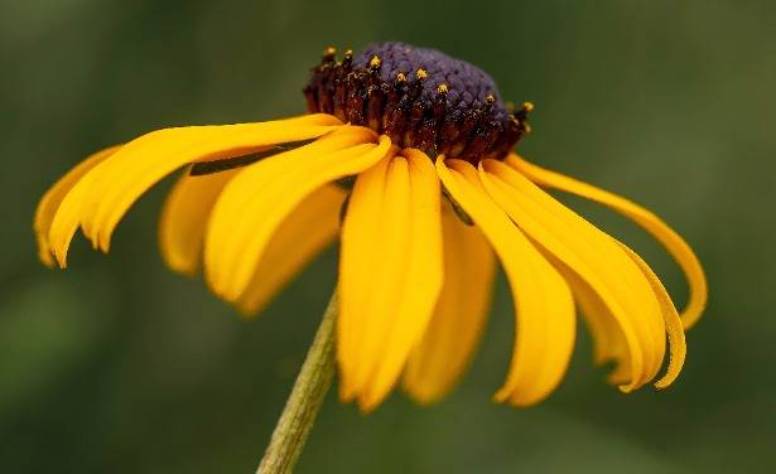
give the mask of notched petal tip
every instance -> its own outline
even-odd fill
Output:
[[[402,388],[413,402],[422,407],[429,407],[438,403],[443,399],[444,399],[447,393],[432,392],[420,391],[416,389],[408,389],[406,386]]]
[[[553,389],[544,391],[540,394],[530,394],[526,395],[520,392],[510,390],[506,387],[502,387],[492,395],[491,400],[494,403],[505,405],[515,408],[529,408],[538,405],[550,397],[554,391],[555,387]]]
[[[39,262],[46,267],[50,269],[58,268],[58,266],[53,256],[50,252],[46,251],[45,253],[39,252],[38,255]]]
[[[118,145],[100,151],[91,155],[71,169],[54,184],[42,197],[36,209],[33,226],[38,242],[38,252],[40,260],[48,267],[59,266],[63,269],[66,265],[65,259],[69,242],[78,227],[78,219],[73,220],[80,208],[84,190],[83,181],[87,181],[93,170],[120,149],[122,145]]]
[[[382,404],[385,399],[391,394],[387,393],[387,394],[378,396],[374,395],[363,395],[357,397],[357,404],[359,411],[361,415],[367,415],[375,411],[378,406]]]

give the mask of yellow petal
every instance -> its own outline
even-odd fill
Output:
[[[84,175],[119,149],[120,145],[105,149],[91,155],[77,165],[61,178],[44,194],[37,207],[34,222],[34,228],[38,244],[38,254],[41,261],[51,268],[55,263],[49,243],[49,232],[56,213],[69,192]]]
[[[495,271],[495,258],[490,246],[478,228],[463,224],[448,204],[442,211],[444,259],[444,282],[434,313],[421,341],[408,359],[403,378],[403,388],[420,403],[430,403],[438,400],[451,390],[466,368],[478,343],[488,313]]]
[[[230,170],[201,176],[189,176],[189,167],[187,167],[168,196],[162,211],[159,226],[159,242],[162,255],[168,266],[175,271],[192,276],[198,271],[202,256],[205,231],[210,213],[220,193],[231,178],[236,175],[239,169]]]
[[[217,243],[219,248],[206,245],[207,278],[213,288],[217,287],[213,282],[219,281],[219,285],[227,285],[228,274],[231,272],[234,259],[239,258],[239,252],[233,255],[224,255],[220,248],[226,248],[226,242],[234,238],[236,225],[254,214],[247,213],[245,205],[255,198],[262,199],[257,193],[263,193],[270,183],[288,175],[293,170],[300,167],[309,168],[309,162],[315,163],[320,155],[338,152],[353,145],[376,141],[376,135],[371,130],[359,127],[342,127],[342,129],[310,144],[274,156],[244,168],[245,175],[238,180],[232,180],[228,188],[228,197],[223,199],[217,206],[218,212],[214,212],[211,216],[206,240]],[[231,247],[238,251],[240,247]],[[283,193],[282,189],[274,192]],[[287,185],[293,188],[296,184]],[[208,247],[211,251],[208,257]]]
[[[245,291],[270,240],[285,217],[291,213],[305,197],[328,182],[360,172],[380,160],[390,150],[390,139],[381,136],[379,145],[374,144],[375,134],[371,130],[360,127],[343,127],[340,131],[304,147],[266,159],[246,168],[227,185],[213,209],[206,238],[205,260],[207,280],[214,292],[228,301],[236,301]]]
[[[644,273],[651,285],[660,304],[665,323],[670,345],[669,362],[664,375],[654,384],[656,388],[661,389],[666,388],[674,382],[680,373],[686,357],[686,343],[683,325],[678,313],[668,293],[662,283],[649,266],[639,255],[625,245],[621,244],[628,254]]]
[[[631,366],[628,383],[620,387],[626,391],[634,389],[654,378],[661,366],[665,350],[665,328],[659,304],[647,279],[638,267],[614,240],[551,197],[514,169],[499,161],[486,159],[481,165],[480,175],[489,194],[528,236],[563,265],[567,266],[595,291],[616,320],[626,340]]]
[[[375,251],[375,246],[385,237],[382,233],[382,226],[386,219],[384,207],[385,201],[386,174],[393,155],[387,157],[357,177],[348,204],[347,211],[343,224],[340,251],[338,288],[340,309],[337,325],[337,357],[340,370],[340,399],[351,400],[356,396],[356,387],[353,379],[360,354],[358,345],[364,332],[365,320],[362,310],[371,308],[368,302],[377,272],[382,261],[380,252]]]
[[[439,183],[431,160],[424,153],[414,150],[403,150],[403,156],[389,157],[357,178],[343,229],[339,289],[341,301],[338,329],[338,355],[342,375],[341,395],[346,401],[357,397],[360,408],[365,411],[373,409],[386,397],[398,378],[412,349],[420,340],[433,312],[443,281],[442,238]]]
[[[312,193],[303,200],[292,213],[288,215],[272,237],[255,270],[252,280],[247,289],[240,297],[237,303],[239,309],[246,315],[254,315],[260,312],[277,292],[281,290],[303,267],[336,238],[339,231],[339,217],[346,193],[340,188],[334,185],[325,185]]]
[[[437,161],[437,170],[446,189],[482,231],[493,247],[506,272],[515,301],[516,333],[514,352],[508,376],[504,385],[495,395],[496,400],[522,406],[539,402],[551,393],[563,377],[573,348],[575,333],[575,321],[574,308],[571,292],[563,278],[496,204],[490,198],[483,188],[475,168],[467,162],[459,160],[444,160],[441,156]]]
[[[575,273],[561,263],[556,261],[556,267],[564,277],[569,285],[582,314],[593,337],[594,362],[598,365],[613,361],[615,365],[608,377],[610,383],[620,385],[627,383],[630,379],[631,367],[630,352],[622,330],[615,317],[597,293],[582,279]]]
[[[409,167],[405,158],[399,156],[385,159],[386,165],[376,167],[373,173],[381,173],[381,187],[374,185],[369,189],[363,189],[362,176],[358,176],[350,202],[354,208],[348,210],[343,226],[342,253],[340,264],[340,333],[351,333],[355,341],[355,354],[342,355],[344,359],[354,360],[352,373],[345,370],[351,364],[342,364],[342,399],[348,401],[364,392],[373,368],[384,355],[383,346],[384,339],[392,323],[392,319],[402,288],[402,277],[406,270],[411,228],[409,223],[410,203]],[[364,224],[355,210],[360,207],[363,212],[368,211],[359,202],[363,195],[376,206],[369,211],[378,217],[378,228],[372,227],[372,219],[367,219]],[[368,241],[354,241],[352,236],[359,233],[357,228],[363,226],[373,231]],[[365,172],[363,182],[368,183],[373,181],[370,170]],[[354,284],[356,275],[366,280]],[[372,198],[371,194],[379,194],[379,198]],[[357,260],[352,257],[357,254],[362,257]]]
[[[209,160],[244,154],[262,150],[271,145],[315,138],[336,129],[338,122],[331,116],[320,114],[267,122],[229,125],[169,128],[149,133],[130,142],[106,161],[92,171],[95,175],[83,212],[82,225],[85,234],[91,239],[94,246],[107,251],[113,230],[130,206],[153,185],[165,176],[183,165],[202,160]]]
[[[567,176],[542,168],[527,161],[516,155],[507,158],[507,163],[541,186],[562,190],[603,204],[628,217],[655,237],[668,251],[680,266],[685,274],[689,284],[689,299],[680,316],[687,330],[698,321],[706,305],[708,293],[705,275],[699,260],[685,240],[657,216],[648,210],[622,197]]]
[[[56,210],[50,224],[48,236],[49,248],[60,268],[66,268],[68,251],[73,237],[81,222],[83,212],[87,205],[88,194],[94,183],[95,175],[94,170],[105,164],[107,158],[83,174],[67,193],[62,200]]]

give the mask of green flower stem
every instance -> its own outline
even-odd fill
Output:
[[[335,371],[334,341],[335,323],[338,311],[338,299],[335,291],[330,301],[284,409],[272,435],[269,445],[257,469],[258,474],[283,474],[292,472],[304,446],[319,410],[331,385]]]

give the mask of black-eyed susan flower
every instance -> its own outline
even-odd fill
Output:
[[[614,362],[610,380],[627,393],[651,382],[661,389],[676,379],[685,358],[684,330],[698,320],[706,300],[706,283],[699,261],[684,240],[651,212],[623,198],[533,164],[513,152],[516,142],[530,130],[526,121],[532,106],[511,107],[502,102],[493,80],[480,69],[436,51],[397,43],[372,45],[356,57],[349,51],[338,61],[334,50],[327,50],[304,90],[309,114],[283,120],[219,126],[194,126],[159,130],[92,155],[57,182],[42,199],[35,218],[40,257],[47,264],[65,267],[70,240],[79,227],[95,247],[107,253],[114,230],[134,201],[165,176],[184,168],[163,209],[159,232],[162,255],[172,269],[189,275],[202,270],[211,290],[246,313],[256,313],[310,259],[340,235],[337,342],[341,397],[368,411],[378,405],[397,383],[420,402],[433,402],[452,388],[470,360],[485,323],[497,261],[504,269],[513,295],[516,324],[514,352],[506,380],[494,398],[521,407],[543,400],[561,382],[574,346],[577,305],[594,338],[596,362]],[[690,299],[680,316],[659,279],[639,256],[549,195],[547,189],[571,193],[599,202],[632,219],[663,244],[688,276]]]

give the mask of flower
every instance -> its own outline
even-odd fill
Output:
[[[653,381],[658,389],[670,385],[680,373],[686,350],[684,332],[699,318],[707,298],[705,277],[697,257],[681,237],[650,211],[611,193],[535,165],[512,151],[519,138],[530,131],[526,119],[533,106],[526,102],[518,110],[503,103],[492,79],[480,69],[435,50],[394,43],[372,45],[356,57],[348,50],[338,62],[334,50],[328,48],[305,89],[309,114],[268,122],[162,129],[94,154],[61,178],[42,198],[34,221],[42,262],[64,268],[70,241],[79,227],[95,247],[107,253],[114,229],[135,200],[163,177],[185,166],[163,209],[159,234],[163,257],[174,271],[194,275],[201,268],[212,291],[247,313],[255,313],[318,252],[340,235],[339,283],[340,313],[336,324],[341,398],[369,411],[378,405],[398,382],[419,402],[434,402],[450,390],[462,374],[476,346],[486,318],[497,260],[504,269],[514,298],[516,332],[512,364],[495,400],[518,406],[532,405],[547,397],[563,378],[574,345],[577,303],[593,336],[596,363],[614,362],[609,379],[626,393]],[[690,289],[689,302],[680,315],[657,276],[636,253],[551,197],[547,188],[589,198],[630,218],[661,242],[686,273]],[[658,378],[667,351],[669,356],[664,373]]]

